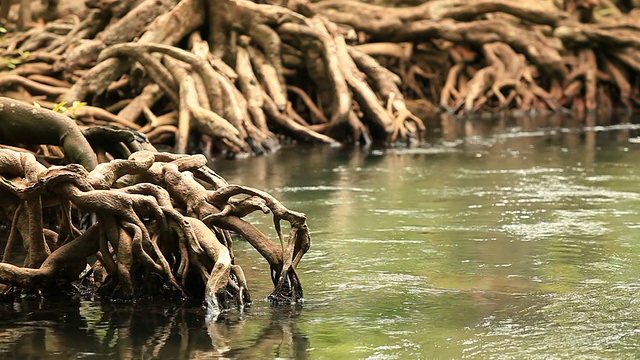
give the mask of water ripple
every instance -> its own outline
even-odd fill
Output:
[[[321,185],[319,186],[309,186],[287,187],[289,186],[275,188],[275,190],[281,192],[293,192],[293,193],[297,192],[310,191],[340,191],[363,192],[373,192],[375,189],[355,187],[337,186],[325,186]]]

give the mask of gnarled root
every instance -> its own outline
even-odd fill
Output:
[[[99,276],[100,293],[113,299],[135,299],[148,293],[148,285],[161,278],[169,294],[176,293],[180,296],[202,296],[213,315],[232,304],[243,306],[250,302],[247,281],[241,268],[234,263],[231,238],[227,230],[236,231],[250,242],[267,260],[273,273],[275,289],[270,298],[275,301],[299,301],[302,297],[302,288],[295,269],[310,243],[305,214],[288,210],[272,196],[262,191],[237,185],[230,185],[207,167],[204,156],[190,156],[144,151],[133,152],[128,159],[117,159],[98,165],[90,172],[76,164],[48,168],[39,164],[31,154],[0,148],[0,196],[13,200],[12,223],[20,231],[29,255],[24,267],[0,262],[0,282],[17,287],[43,290],[76,280],[92,255],[96,256],[106,276]],[[49,229],[45,232],[51,240],[51,253],[44,240],[42,221],[43,206],[62,208],[61,214],[68,213],[69,203],[83,214],[96,214],[97,221],[82,234],[67,219],[57,231],[72,239],[56,243],[57,233]],[[257,210],[272,214],[280,242],[280,247],[255,228],[241,218]],[[289,221],[292,229],[286,242],[280,227],[280,220]],[[195,281],[191,273],[199,275],[201,281]],[[203,184],[208,184],[212,190],[207,190]]]

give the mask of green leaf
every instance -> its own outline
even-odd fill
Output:
[[[7,29],[1,26],[0,27],[0,33],[7,33]]]
[[[73,101],[72,105],[72,109],[76,109],[83,106],[87,105],[87,102]]]
[[[15,69],[17,65],[21,64],[23,62],[19,59],[11,59],[13,58],[5,59],[7,58],[3,59],[5,61],[5,65],[9,68],[11,69]]]
[[[35,101],[34,100],[33,105],[36,107],[41,108],[41,105]]]
[[[62,101],[64,102],[57,103],[52,110],[52,111],[56,112],[63,113],[67,111],[67,107],[64,106],[68,103],[66,101]]]
[[[605,8],[596,11],[596,14],[600,16],[605,16],[609,15],[614,14],[617,12],[616,9],[610,8]]]

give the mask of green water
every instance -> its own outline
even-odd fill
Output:
[[[233,244],[237,259],[244,268],[255,302],[248,310],[225,312],[216,322],[206,323],[203,309],[162,304],[101,304],[86,301],[58,303],[26,301],[0,306],[0,351],[5,357],[158,358],[431,359],[556,359],[597,358],[632,359],[640,357],[640,214],[640,147],[638,126],[592,126],[584,131],[557,119],[518,119],[492,120],[443,120],[443,129],[430,138],[427,146],[409,149],[337,149],[309,147],[287,148],[272,156],[212,163],[212,167],[230,181],[269,190],[289,208],[307,213],[313,242],[299,269],[307,301],[297,306],[272,307],[263,299],[271,289],[266,262],[244,241]],[[254,216],[251,221],[274,236],[269,216]]]

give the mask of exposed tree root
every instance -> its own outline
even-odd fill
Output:
[[[279,148],[277,133],[302,141],[329,144],[378,141],[389,142],[419,140],[426,129],[405,103],[416,98],[436,103],[447,112],[466,113],[483,110],[557,111],[567,106],[579,113],[620,106],[631,109],[640,103],[640,64],[638,12],[605,3],[567,1],[560,9],[549,2],[519,2],[511,0],[432,1],[408,8],[389,8],[352,1],[280,1],[218,0],[207,2],[200,0],[149,0],[140,2],[126,1],[118,5],[88,2],[89,9],[17,32],[11,26],[21,5],[6,14],[10,20],[0,48],[0,66],[11,72],[0,78],[0,92],[53,109],[60,100],[70,105],[81,100],[89,104],[74,109],[72,116],[84,125],[110,125],[141,131],[153,144],[170,143],[178,153],[189,153],[205,145],[207,151],[226,154],[267,153]],[[203,40],[199,34],[207,24],[209,39]],[[28,28],[32,22],[22,19],[21,25]]]
[[[272,152],[279,147],[275,133],[282,133],[297,140],[333,144],[351,141],[371,142],[372,138],[387,141],[418,139],[424,130],[424,125],[406,108],[401,91],[388,87],[398,77],[380,67],[372,57],[365,60],[348,45],[340,28],[320,15],[314,15],[310,5],[302,2],[294,9],[242,0],[219,0],[207,4],[200,0],[161,0],[157,4],[150,0],[133,7],[134,2],[124,2],[121,9],[99,4],[86,12],[87,22],[76,18],[61,18],[21,33],[11,31],[5,35],[7,42],[0,46],[0,56],[6,58],[14,74],[0,78],[0,89],[20,90],[22,99],[53,108],[57,102],[88,102],[90,106],[75,108],[75,119],[87,125],[112,125],[141,131],[154,143],[173,141],[176,152],[187,153],[194,149],[193,135],[200,136],[215,151],[231,154]],[[208,20],[214,30],[208,42],[201,40],[199,30]],[[292,84],[303,100],[293,106],[287,88]],[[188,39],[189,49],[183,49],[176,46],[182,39]],[[316,114],[310,123],[301,119],[308,113]],[[46,77],[52,75],[64,81],[53,81]],[[374,83],[367,82],[366,76],[375,76]],[[352,59],[354,55],[360,58],[358,66]],[[165,118],[176,111],[178,116]],[[215,15],[226,9],[226,15]],[[301,76],[288,77],[295,72]]]
[[[314,9],[336,23],[349,25],[360,33],[360,39],[371,43],[358,46],[381,60],[392,58],[402,60],[397,72],[403,76],[403,81],[417,96],[429,99],[438,98],[440,107],[449,112],[466,113],[481,110],[499,111],[508,109],[546,111],[557,111],[564,107],[570,107],[579,114],[598,109],[617,107],[631,108],[638,105],[640,51],[637,44],[640,32],[637,10],[619,10],[613,2],[580,2],[566,1],[560,10],[550,2],[489,1],[485,0],[461,1],[430,1],[414,7],[389,8],[352,1],[337,1],[329,0],[315,4]],[[399,43],[413,42],[413,48],[399,46]],[[449,63],[442,66],[443,53]],[[410,71],[404,71],[405,63],[410,63]],[[446,79],[437,73],[447,73]]]
[[[234,262],[230,230],[241,235],[268,261],[275,289],[270,296],[274,301],[298,301],[303,295],[296,268],[310,241],[304,215],[286,209],[267,193],[228,183],[206,167],[207,158],[157,152],[155,146],[172,146],[177,154],[200,152],[232,156],[274,152],[283,138],[323,144],[418,142],[426,130],[423,121],[412,112],[411,102],[435,103],[445,112],[466,114],[478,111],[558,111],[569,107],[579,114],[621,107],[632,109],[640,105],[640,12],[620,2],[566,1],[560,3],[506,0],[429,1],[413,7],[389,8],[352,1],[297,1],[201,0],[86,1],[64,16],[57,16],[56,2],[51,2],[41,22],[28,0],[13,5],[5,0],[0,3],[0,193],[3,221],[12,224],[3,260],[21,238],[27,255],[21,266],[0,263],[0,283],[51,292],[76,279],[87,264],[87,257],[96,256],[92,272],[102,294],[124,298],[135,297],[146,282],[159,281],[178,295],[201,295],[213,308],[232,302],[243,305],[249,298],[243,272]],[[272,212],[279,242],[274,242],[242,218],[254,211]],[[292,227],[286,240],[279,221],[288,221]],[[82,225],[75,219],[78,214],[95,219]]]
[[[89,143],[98,149],[106,143],[120,144],[106,153],[110,158],[115,154],[128,156],[89,166],[76,164],[48,167],[38,163],[36,155],[25,151],[0,148],[0,196],[6,205],[6,217],[12,222],[12,230],[3,261],[0,265],[0,283],[19,288],[51,292],[63,290],[85,270],[91,257],[99,259],[91,266],[104,269],[106,277],[96,275],[100,293],[111,298],[130,299],[144,294],[140,291],[154,276],[162,280],[169,291],[181,296],[202,296],[213,313],[231,304],[244,305],[250,301],[246,279],[241,268],[234,263],[230,229],[240,234],[262,254],[269,264],[275,289],[270,296],[276,302],[295,302],[302,299],[302,287],[295,270],[301,258],[309,247],[310,239],[304,214],[288,210],[272,196],[259,190],[236,185],[230,185],[206,166],[207,159],[201,155],[187,156],[143,150],[131,131],[94,128],[85,135],[74,124],[64,131],[77,135],[90,150]],[[256,211],[273,214],[280,246],[241,218]],[[69,119],[57,113],[9,99],[6,108],[41,114],[38,120],[65,125]],[[9,250],[20,237],[27,254],[22,266],[7,263]],[[84,232],[79,231],[70,214],[71,208],[79,214],[94,214],[97,222]],[[13,120],[12,126],[21,126],[24,131],[34,134],[40,125],[27,116]],[[58,209],[59,218],[46,220],[59,225],[51,229],[44,229],[43,217],[46,209]],[[281,228],[281,219],[291,223],[291,231],[286,241]],[[79,146],[66,147],[60,144],[65,154],[76,152]],[[103,141],[92,141],[98,134]]]

